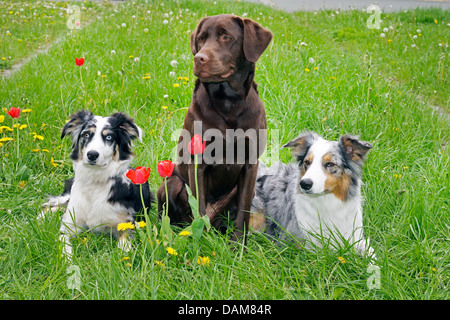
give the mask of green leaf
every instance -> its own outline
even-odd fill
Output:
[[[188,185],[186,183],[186,188],[188,195],[188,201],[190,205],[192,213],[194,217],[194,219],[200,216],[199,211],[197,199],[192,195],[192,192]]]
[[[203,219],[199,218],[197,218],[193,220],[191,225],[192,229],[192,234],[194,239],[198,242],[202,235],[205,223]]]
[[[172,232],[170,224],[170,219],[168,216],[164,215],[161,218],[161,226],[160,231],[162,239],[167,241],[170,242],[172,241]]]

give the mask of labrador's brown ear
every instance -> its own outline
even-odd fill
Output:
[[[199,50],[198,49],[196,38],[201,28],[201,27],[206,20],[210,18],[208,17],[203,17],[199,22],[195,30],[191,33],[190,38],[191,53],[195,56]]]
[[[246,59],[251,62],[256,62],[265,50],[269,44],[273,36],[271,32],[260,25],[251,19],[246,18],[242,19],[244,28],[243,49]]]

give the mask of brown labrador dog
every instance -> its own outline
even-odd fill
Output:
[[[237,16],[225,14],[203,18],[191,35],[191,49],[194,56],[194,73],[197,77],[191,103],[185,117],[183,131],[178,144],[178,160],[172,176],[167,180],[169,205],[168,213],[172,223],[179,225],[193,221],[185,185],[188,184],[196,198],[195,178],[193,157],[187,153],[190,138],[196,133],[201,134],[206,143],[206,147],[202,160],[198,165],[198,187],[199,211],[201,215],[208,215],[213,226],[225,233],[227,226],[223,216],[229,214],[228,218],[235,221],[235,231],[231,240],[237,240],[247,233],[249,222],[249,212],[254,194],[255,183],[257,175],[258,158],[265,149],[266,141],[266,118],[263,104],[258,95],[257,86],[254,81],[255,63],[268,46],[272,38],[272,33],[251,19],[244,19]],[[162,212],[166,197],[164,182],[158,190],[158,210]],[[206,134],[212,130],[214,138]]]

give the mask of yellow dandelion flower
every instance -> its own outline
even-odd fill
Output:
[[[151,79],[151,76],[147,75],[149,76],[145,76],[141,78],[145,80]]]
[[[154,261],[156,265],[164,270],[165,269],[165,265],[160,261],[154,260],[156,261]]]
[[[7,126],[0,126],[0,133],[4,132],[3,131],[3,130],[10,131],[14,131],[13,129]]]
[[[134,229],[135,227],[135,226],[132,222],[128,222],[126,223],[119,223],[117,226],[117,230],[120,231],[124,231],[130,229]]]
[[[40,141],[44,140],[44,137],[42,135],[38,135],[36,134],[32,137],[35,139],[42,140]]]
[[[437,270],[437,269],[433,267],[432,270],[434,272],[438,271]]]
[[[4,146],[3,145],[3,143],[0,143],[0,147]]]
[[[170,247],[167,247],[166,249],[169,254],[175,256],[177,255],[177,251],[174,249]]]
[[[161,108],[165,110],[168,109],[168,106],[162,106]]]
[[[305,68],[305,71],[307,72],[311,71],[307,68]]]
[[[181,236],[187,236],[191,234],[189,231],[185,230],[182,231],[178,234]]]
[[[36,153],[39,152],[39,149],[32,149],[32,152]]]
[[[27,128],[27,125],[25,124],[21,125],[20,124],[19,130],[23,130],[23,129]]]
[[[19,187],[22,188],[25,186],[26,182],[23,180],[22,179],[19,183]]]
[[[408,170],[410,168],[408,166],[404,166],[403,168],[404,170]]]
[[[132,266],[131,263],[126,263],[127,268],[128,267],[131,267]]]
[[[133,55],[129,55],[129,58],[133,58]]]
[[[2,57],[1,60],[6,61],[6,58],[4,57]]]
[[[197,262],[199,265],[206,266],[204,265],[208,266],[210,263],[210,258],[208,256],[204,256],[204,257],[199,256],[197,260]]]
[[[340,256],[339,255],[338,260],[343,264],[347,263],[346,262],[344,258]]]
[[[438,23],[438,22],[435,18],[434,21],[437,25]]]
[[[47,149],[43,149],[40,151],[44,152],[49,153],[49,150]],[[38,148],[37,150],[39,150]]]
[[[136,226],[139,226],[137,227],[142,228],[146,226],[146,222],[144,221],[139,221],[141,222],[136,222]]]
[[[332,75],[331,79],[334,80],[337,78],[333,76]]]
[[[126,256],[124,257],[119,261],[126,261],[132,259],[130,257]]]
[[[4,142],[11,141],[14,139],[10,137],[3,137],[5,138],[2,138],[1,137],[0,142]]]
[[[107,75],[103,75],[100,77],[105,78],[107,77]]]
[[[180,86],[178,83],[176,83],[172,85],[174,86],[172,87],[176,88]]]
[[[5,116],[4,115],[0,115],[0,123],[4,122],[5,118]]]
[[[51,158],[51,165],[56,168],[58,165],[58,164],[54,162],[54,158],[52,156]]]
[[[318,67],[314,67],[314,70],[318,70]]]

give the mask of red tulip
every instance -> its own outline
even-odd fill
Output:
[[[162,160],[164,161],[159,161],[157,167],[159,175],[164,178],[169,177],[172,175],[175,165],[174,163],[169,160]]]
[[[189,153],[193,155],[198,154],[203,154],[204,151],[206,146],[206,141],[203,141],[202,143],[202,139],[201,135],[197,134],[195,134],[188,145],[188,149]]]
[[[147,168],[139,166],[134,170],[131,169],[127,172],[126,176],[135,184],[144,184],[148,180],[150,173],[150,168]]]
[[[83,58],[76,58],[76,65],[78,66],[82,66],[84,63],[85,59]]]
[[[6,113],[9,115],[13,118],[18,118],[20,115],[21,109],[19,108],[11,107],[11,109]]]

